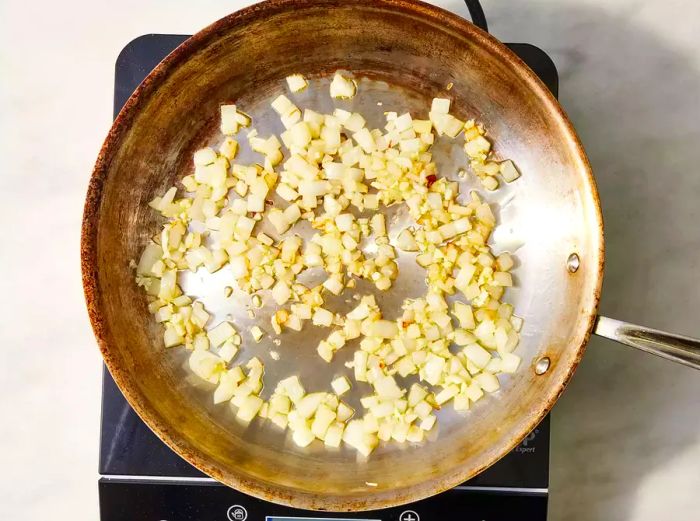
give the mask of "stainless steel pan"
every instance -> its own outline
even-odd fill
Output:
[[[271,0],[234,13],[193,36],[166,58],[133,94],[116,120],[99,155],[87,195],[82,238],[82,268],[89,313],[106,364],[129,402],[155,433],[186,460],[223,483],[268,500],[304,508],[338,511],[372,509],[409,502],[443,491],[479,473],[513,448],[548,413],[576,368],[592,331],[696,368],[700,366],[699,342],[596,316],[603,268],[603,224],[594,181],[583,149],[561,107],[535,75],[506,47],[472,24],[441,9],[412,0]],[[236,422],[227,406],[212,406],[209,390],[192,381],[183,367],[184,352],[163,349],[160,329],[147,313],[145,297],[135,285],[129,265],[160,225],[146,203],[188,172],[192,150],[217,138],[217,118],[219,102],[232,99],[251,113],[261,134],[278,130],[267,109],[270,98],[283,90],[285,75],[303,72],[314,84],[299,100],[299,105],[330,109],[326,88],[328,75],[337,69],[346,69],[362,80],[359,95],[346,105],[378,116],[389,107],[425,115],[432,97],[448,95],[461,118],[474,117],[485,124],[500,156],[514,159],[524,175],[489,198],[500,205],[497,247],[517,250],[516,288],[507,297],[526,321],[518,352],[525,361],[517,373],[503,380],[502,390],[475,405],[465,417],[442,410],[434,440],[419,446],[381,446],[368,461],[358,461],[354,450],[327,451],[322,447],[296,448],[285,435],[259,421],[246,428]],[[329,367],[316,356],[314,347],[323,332],[308,327],[301,333],[283,333],[280,347],[269,341],[253,344],[247,331],[253,322],[267,324],[273,305],[267,303],[252,321],[245,310],[249,298],[240,292],[225,300],[219,291],[226,276],[222,269],[221,279],[190,277],[184,282],[186,292],[199,296],[220,318],[229,315],[244,333],[245,356],[261,356],[266,363],[266,380],[299,373],[308,388],[327,389],[332,375],[342,372],[347,351]],[[424,273],[409,257],[401,257],[399,281],[391,292],[377,296],[386,315],[393,316],[404,297],[422,294]],[[453,177],[462,157],[444,145],[441,173]],[[269,357],[271,348],[281,353],[279,363]],[[392,215],[399,231],[404,213]],[[463,180],[465,188],[479,188],[472,180]]]

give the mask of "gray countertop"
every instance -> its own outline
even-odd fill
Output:
[[[120,48],[133,37],[149,32],[190,33],[250,1],[153,2],[70,0],[62,3],[6,1],[0,5],[0,128],[1,186],[5,198],[0,210],[5,230],[0,262],[5,277],[0,338],[6,357],[0,368],[0,438],[9,449],[1,454],[0,501],[6,519],[97,519],[96,486],[100,361],[86,317],[80,284],[78,246],[83,197],[94,158],[111,121],[113,63]],[[607,316],[700,337],[698,273],[700,266],[700,170],[700,2],[533,0],[518,2],[487,0],[483,3],[493,35],[505,41],[534,43],[549,53],[560,71],[560,99],[578,131],[593,164],[606,224],[607,261],[601,312]],[[574,379],[553,412],[550,499],[551,520],[697,520],[700,486],[700,374],[594,337]],[[433,2],[466,16],[466,9],[460,0]]]
[[[613,2],[485,2],[492,32],[501,39],[534,43],[549,52],[560,72],[560,99],[579,134],[589,156],[599,189],[606,231],[606,266],[600,312],[607,316],[699,337],[700,203],[700,58],[699,3],[692,2],[617,1]],[[582,364],[553,413],[550,488],[552,520],[657,519],[699,519],[697,495],[700,476],[700,374],[598,338],[592,338]]]

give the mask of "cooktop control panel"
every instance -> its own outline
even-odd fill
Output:
[[[445,521],[457,519],[461,521],[503,521],[515,519],[546,520],[547,494],[515,493],[509,491],[506,497],[502,492],[487,490],[466,490],[454,489],[433,497],[405,506],[368,512],[323,514],[286,507],[247,496],[221,485],[211,483],[189,484],[162,481],[146,482],[120,481],[115,478],[101,478],[100,486],[101,521],[123,521],[127,520],[152,521],[407,521]]]

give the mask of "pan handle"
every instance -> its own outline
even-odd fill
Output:
[[[595,334],[664,358],[700,370],[700,340],[673,334],[605,317],[599,316],[594,328]]]
[[[488,27],[484,12],[479,0],[465,0],[466,5],[470,14],[472,21],[472,23],[484,31],[488,33]]]

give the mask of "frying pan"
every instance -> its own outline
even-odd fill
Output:
[[[593,332],[696,368],[700,367],[700,342],[596,316],[603,269],[603,225],[595,184],[583,148],[562,109],[538,78],[507,48],[475,25],[441,9],[413,0],[268,0],[223,18],[183,43],[146,78],[120,112],[99,154],[87,193],[82,233],[81,256],[84,286],[90,318],[105,362],[125,397],[150,428],[179,455],[218,481],[260,498],[301,508],[337,511],[376,509],[411,502],[451,488],[485,469],[516,446],[550,410],[580,361],[589,336]],[[189,172],[193,149],[218,141],[218,105],[233,100],[252,116],[261,135],[281,131],[268,109],[271,98],[283,91],[285,76],[302,72],[313,85],[295,100],[300,106],[331,110],[327,87],[329,75],[339,68],[351,72],[361,85],[357,97],[340,105],[378,118],[370,123],[378,127],[384,109],[426,114],[433,96],[451,97],[456,117],[474,117],[485,125],[500,157],[514,159],[523,177],[487,197],[499,207],[499,225],[493,248],[517,250],[516,286],[507,296],[525,322],[517,353],[524,359],[518,372],[503,379],[500,391],[474,404],[466,416],[440,410],[438,426],[426,443],[381,446],[366,460],[359,460],[353,449],[327,450],[318,443],[301,450],[283,433],[260,420],[246,426],[237,423],[228,405],[212,405],[210,391],[184,370],[185,349],[165,350],[161,330],[148,313],[145,295],[136,287],[129,263],[160,228],[159,219],[146,203]],[[267,383],[297,373],[308,390],[328,390],[332,376],[344,373],[345,348],[329,366],[319,359],[314,350],[324,331],[309,326],[300,333],[282,333],[279,347],[269,338],[255,345],[248,331],[254,323],[267,324],[275,306],[267,301],[252,320],[246,309],[250,297],[237,291],[227,300],[220,295],[227,274],[225,268],[212,277],[192,275],[181,280],[186,292],[202,299],[217,321],[229,316],[243,333],[245,357],[258,356],[264,360]],[[387,317],[394,317],[404,298],[422,295],[424,274],[409,255],[400,256],[400,276],[393,290],[376,296]],[[435,153],[442,175],[453,176],[464,155],[448,143]],[[395,211],[393,233],[403,228],[405,215]],[[463,191],[478,188],[473,179],[460,180]],[[272,349],[279,353],[279,363],[269,356]],[[359,283],[357,292],[371,291]]]

